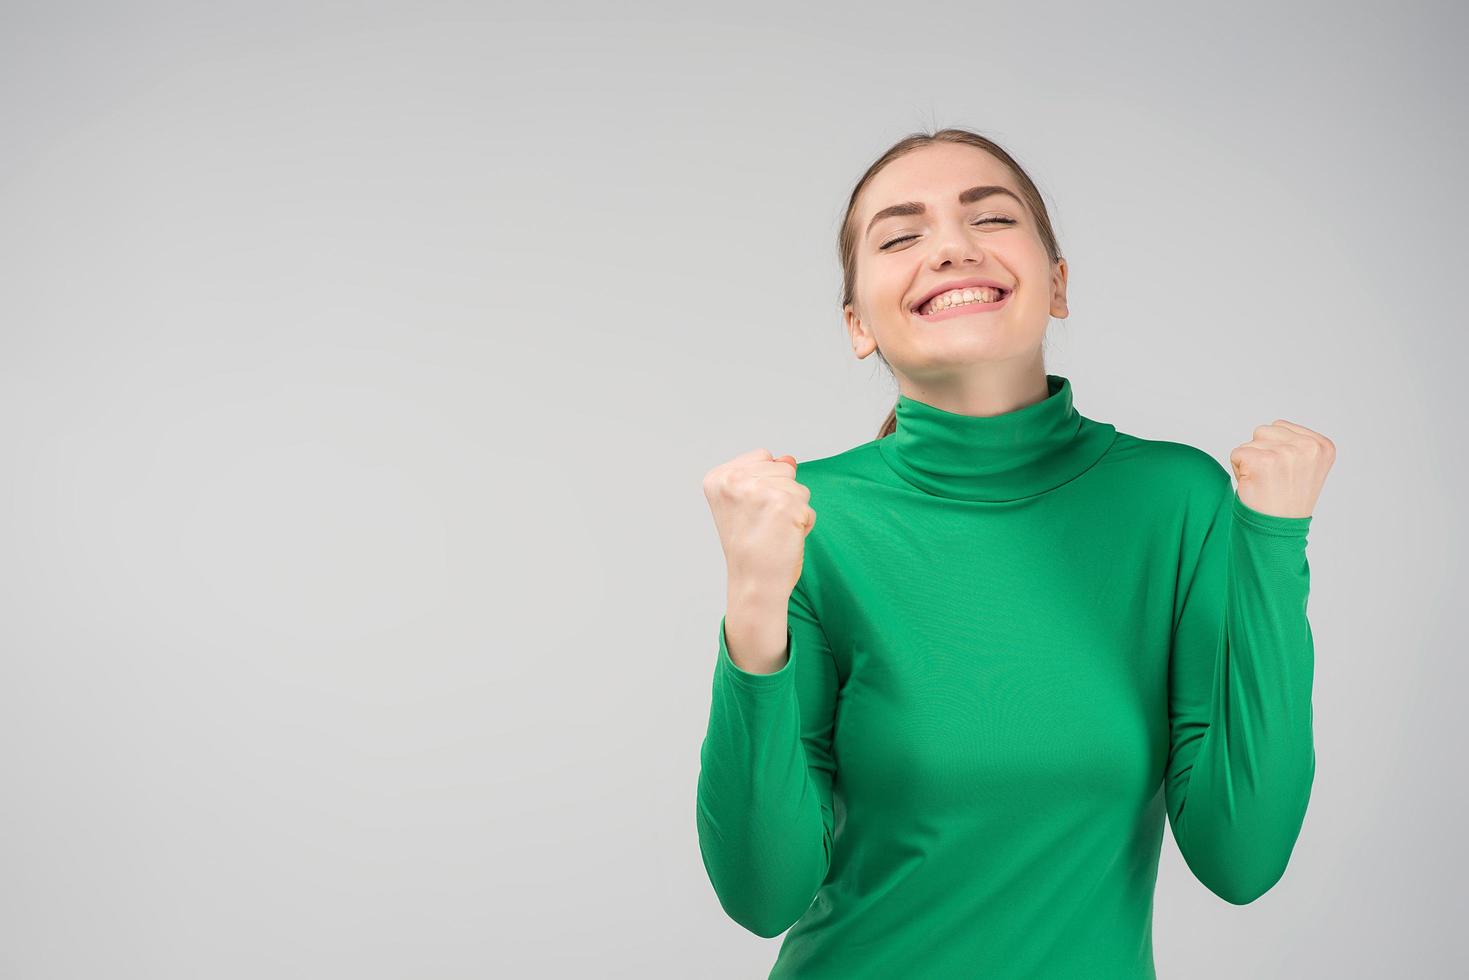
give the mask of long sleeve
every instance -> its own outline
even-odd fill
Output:
[[[1239,906],[1256,900],[1282,877],[1304,820],[1315,772],[1312,707],[1314,647],[1307,611],[1309,568],[1305,552],[1310,517],[1286,518],[1257,511],[1240,501],[1227,470],[1220,466],[1219,503],[1203,510],[1202,523],[1185,533],[1203,544],[1180,564],[1169,680],[1170,746],[1165,785],[1167,809],[1175,840],[1192,873],[1220,898]]]
[[[835,770],[832,741],[837,695],[837,672],[825,634],[798,583],[788,603],[788,662],[777,671],[763,675],[742,670],[730,658],[721,617],[707,733],[701,747],[697,797],[697,828],[702,860],[720,903],[729,916],[754,934],[770,939],[785,931],[808,909],[830,867],[834,821],[831,786]]]

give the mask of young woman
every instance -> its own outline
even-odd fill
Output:
[[[762,938],[788,931],[770,977],[942,977],[1153,978],[1151,914],[1165,813],[1185,862],[1208,889],[1232,904],[1250,903],[1281,878],[1303,822],[1315,771],[1306,531],[1335,450],[1330,439],[1285,419],[1262,425],[1229,455],[1239,487],[1211,454],[1187,444],[1141,438],[1080,415],[1070,379],[1045,373],[1042,339],[1050,317],[1066,317],[1066,269],[1037,188],[1008,153],[983,136],[951,129],[904,138],[872,165],[853,190],[839,240],[845,320],[856,357],[879,354],[901,391],[878,438],[834,456],[802,463],[755,449],[712,469],[703,484],[727,558],[728,584],[697,790],[697,830],[703,862],[724,911]]]

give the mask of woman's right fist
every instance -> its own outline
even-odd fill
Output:
[[[788,597],[799,579],[803,563],[805,538],[815,524],[816,512],[808,505],[810,489],[796,481],[796,461],[789,454],[775,459],[766,449],[757,449],[739,455],[711,469],[703,478],[703,489],[710,506],[726,559],[730,581],[778,591]]]

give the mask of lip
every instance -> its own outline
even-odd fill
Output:
[[[1014,288],[989,278],[979,277],[971,277],[941,284],[935,287],[921,297],[910,307],[910,311],[916,313],[926,303],[938,295],[955,289],[981,287],[991,287],[1003,290],[1006,295],[1001,297],[1000,303],[1007,299]],[[997,306],[997,304],[984,304],[984,306]]]
[[[997,301],[990,303],[968,303],[949,308],[934,314],[922,314],[915,311],[913,315],[922,321],[931,323],[974,314],[980,314],[996,310],[1004,306],[1012,295],[1012,291],[1006,291]]]

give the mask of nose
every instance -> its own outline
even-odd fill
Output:
[[[977,264],[983,261],[984,253],[978,244],[969,236],[967,225],[961,220],[956,224],[948,223],[936,234],[934,247],[929,258],[931,268],[937,270],[949,265]]]

